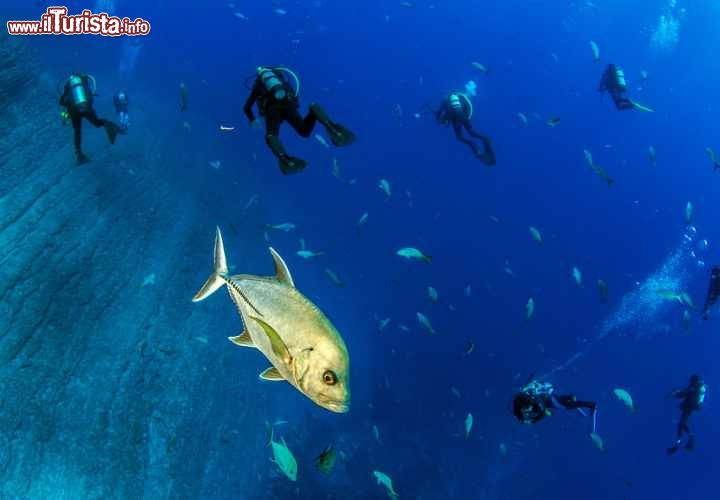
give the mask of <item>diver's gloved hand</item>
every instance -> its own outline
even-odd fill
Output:
[[[261,124],[259,120],[257,119],[255,119],[250,122],[250,127],[253,129],[259,129],[261,128]]]

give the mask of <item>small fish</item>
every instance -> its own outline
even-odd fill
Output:
[[[427,330],[429,334],[436,334],[436,332],[431,325],[431,324],[428,318],[423,314],[417,311],[416,315],[418,322]]]
[[[242,209],[243,211],[247,211],[249,209],[257,202],[259,198],[259,194],[253,194],[248,200],[245,205]]]
[[[600,58],[600,51],[598,46],[595,42],[591,40],[590,43],[591,48],[593,56],[595,62],[599,62]]]
[[[368,212],[364,212],[361,216],[357,222],[356,228],[358,232],[358,234],[363,227],[364,227],[367,222],[369,216]]]
[[[541,234],[539,230],[533,226],[529,226],[529,231],[532,237],[539,245],[543,245],[543,240]]]
[[[632,397],[629,392],[621,388],[617,388],[613,390],[614,395],[626,406],[631,413],[635,413],[635,409],[634,404]]]
[[[187,111],[188,107],[188,90],[184,82],[180,82],[180,103],[181,111]]]
[[[189,122],[184,120],[182,125],[184,129],[188,132],[192,131],[191,130],[191,126]]]
[[[523,124],[523,125],[527,125],[528,124],[528,120],[525,114],[521,112],[518,112],[517,115]]]
[[[615,181],[614,179],[610,177],[606,170],[601,167],[597,165],[593,165],[592,167],[593,171],[607,183],[608,187],[611,187],[612,185]]]
[[[274,8],[274,12],[279,15],[286,15],[287,13],[288,12],[284,9],[280,8],[276,8],[275,10]]]
[[[687,202],[685,210],[685,221],[687,225],[691,224],[693,215],[694,208],[692,203],[691,202]]]
[[[478,62],[474,62],[473,61],[472,66],[480,71],[486,75],[488,75],[489,72],[487,68],[482,64]]]
[[[432,263],[432,257],[424,254],[419,250],[415,248],[411,247],[406,247],[397,251],[396,254],[397,255],[407,259],[411,259],[422,260],[428,264]]]
[[[686,308],[683,313],[683,327],[686,332],[689,332],[690,330],[691,323],[691,319],[689,311]]]
[[[408,207],[412,208],[413,206],[413,196],[411,191],[410,190],[406,190],[405,192],[408,200]]]
[[[489,217],[491,221],[492,221],[496,223],[500,223],[500,222],[499,218],[493,215],[490,215]]]
[[[466,356],[470,355],[474,350],[475,349],[475,345],[474,342],[470,341],[469,340],[464,353],[465,357]]]
[[[277,465],[281,472],[282,472],[292,481],[296,481],[297,477],[297,463],[295,458],[287,446],[287,445],[283,437],[282,439],[282,443],[274,441],[272,430],[269,443],[272,447],[273,457],[272,461]]]
[[[465,429],[465,438],[468,439],[473,425],[473,417],[471,413],[468,413],[465,419],[464,425]]]
[[[306,243],[303,237],[299,239],[300,248],[301,250],[305,250],[306,248]]]
[[[558,56],[554,53],[551,53],[551,57],[553,58],[556,63],[559,62]]]
[[[335,464],[337,455],[332,445],[328,445],[315,459],[315,466],[321,473],[325,474],[329,474],[332,470]]]
[[[508,259],[506,259],[504,263],[504,272],[508,275],[512,277],[514,277],[515,276],[513,271],[511,267]]]
[[[607,302],[608,296],[608,287],[605,281],[601,279],[600,278],[597,282],[598,289],[600,293],[601,301],[603,303]]]
[[[431,301],[431,302],[436,303],[438,302],[438,294],[435,288],[431,286],[428,286],[428,295]]]
[[[285,232],[289,232],[295,229],[296,228],[295,224],[291,223],[281,223],[283,224],[271,225],[267,225],[264,227],[271,229],[280,230]]]
[[[526,316],[527,320],[533,319],[532,318],[534,313],[535,307],[535,303],[533,297],[529,298],[527,303],[526,306]]]
[[[590,151],[586,149],[583,150],[584,156],[588,164],[591,168],[594,166],[593,157]]]
[[[204,344],[208,344],[208,340],[207,337],[203,336],[198,336],[200,337],[194,337],[193,340],[195,340],[199,342]]]
[[[652,166],[656,166],[656,152],[653,146],[649,146],[648,150],[648,154],[650,162]]]
[[[236,127],[232,126],[228,126],[220,125],[219,128],[220,131],[231,131],[235,130]]]
[[[505,443],[500,443],[499,446],[499,451],[502,458],[506,458],[507,456],[507,447]]]
[[[329,269],[325,269],[324,273],[336,286],[341,287],[341,288],[346,286],[346,283],[339,279],[335,273],[331,270]]]
[[[332,175],[337,178],[337,179],[342,180],[341,170],[340,168],[340,164],[337,158],[333,158]]]
[[[323,146],[327,148],[330,148],[330,146],[326,139],[322,136],[318,134],[315,134],[314,136],[317,141]]]
[[[378,330],[381,331],[391,322],[391,318],[386,318],[379,321]]]
[[[373,474],[377,480],[377,484],[382,485],[386,488],[388,494],[392,499],[396,499],[400,496],[394,490],[391,478],[387,475],[379,471],[373,471]]]
[[[244,20],[248,20],[248,17],[247,17],[243,14],[239,12],[234,12],[234,16],[239,19]]]
[[[601,452],[606,453],[607,453],[607,450],[604,444],[602,437],[596,433],[595,434],[594,432],[590,434],[591,439],[595,445]]]
[[[381,179],[379,182],[378,187],[382,190],[386,197],[386,199],[391,197],[391,188],[389,182],[385,179]]]
[[[450,388],[452,394],[458,399],[462,398],[461,397],[461,394],[459,390],[457,388],[453,387]]]
[[[217,169],[215,170],[220,169],[221,163],[219,160],[214,160],[216,161],[210,161],[209,164],[212,168]]]
[[[372,431],[375,441],[382,444],[380,439],[380,435],[378,427],[375,425],[372,426]]]
[[[399,329],[403,331],[408,332],[410,331],[410,328],[403,324],[399,324],[398,327]]]
[[[298,250],[297,255],[305,259],[309,259],[324,255],[324,252],[315,252],[307,250]]]
[[[572,275],[574,279],[574,280],[578,286],[582,286],[582,274],[580,270],[576,267],[572,267]]]
[[[464,287],[464,292],[466,297],[470,297],[470,296],[472,292],[472,288],[470,284],[467,284],[465,288]]]
[[[717,171],[720,167],[720,161],[717,160],[714,152],[711,148],[707,147],[709,148],[705,148],[705,150],[709,158],[713,163],[713,167],[714,171]]]
[[[546,124],[551,127],[553,127],[557,126],[560,122],[561,121],[559,117],[554,117],[546,121]]]
[[[640,73],[641,78],[644,82],[645,81],[648,79],[648,72],[644,70],[641,70]]]
[[[148,285],[154,285],[156,276],[153,272],[144,278],[139,288],[142,288]]]

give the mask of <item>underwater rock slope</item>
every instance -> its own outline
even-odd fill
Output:
[[[136,138],[133,148],[107,145],[102,131],[84,124],[86,151],[93,161],[82,167],[74,166],[71,129],[60,126],[53,85],[43,85],[38,64],[20,43],[0,36],[0,293],[0,498],[221,498],[238,491],[250,496],[257,461],[249,455],[262,448],[262,435],[250,443],[241,431],[252,410],[265,402],[254,376],[241,376],[225,336],[237,334],[221,300],[204,308],[191,308],[190,299],[210,264],[208,249],[214,221],[162,180],[160,158],[173,157],[169,139],[148,134]]]

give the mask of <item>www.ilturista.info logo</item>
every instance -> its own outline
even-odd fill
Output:
[[[127,17],[121,18],[103,13],[95,14],[86,9],[77,15],[68,15],[68,7],[48,7],[46,11],[41,17],[40,21],[7,21],[8,33],[12,35],[75,35],[86,34],[108,36],[129,36],[148,35],[151,29],[150,23],[142,18],[131,20]]]

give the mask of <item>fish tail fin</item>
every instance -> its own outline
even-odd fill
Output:
[[[213,272],[200,289],[192,299],[194,303],[205,299],[225,284],[228,270],[222,237],[219,227],[216,227],[216,236],[214,248],[214,267]]]
[[[272,442],[274,437],[274,429],[272,425],[267,421],[265,421],[265,428],[267,435],[267,440],[265,444],[266,447],[271,445]]]
[[[612,178],[608,178],[607,181],[608,187],[612,187],[612,186],[615,182],[616,181]]]
[[[423,256],[423,259],[426,263],[431,264],[432,262],[432,256]]]

